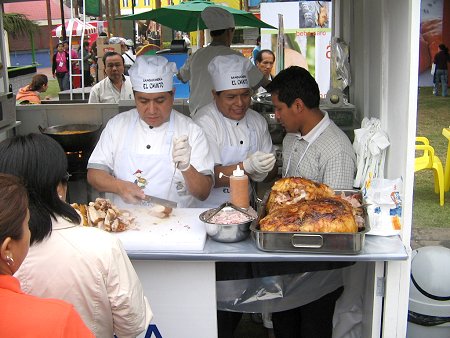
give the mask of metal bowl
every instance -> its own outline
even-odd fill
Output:
[[[205,224],[206,231],[210,238],[218,242],[230,243],[237,242],[244,240],[250,235],[250,225],[255,218],[244,210],[237,207],[230,203],[223,203],[219,208],[210,209],[205,211],[199,215],[199,219]],[[226,212],[236,210],[244,214],[249,217],[249,220],[241,223],[231,224],[220,224],[211,222],[212,217],[222,210]]]

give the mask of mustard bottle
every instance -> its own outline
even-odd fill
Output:
[[[248,177],[238,164],[236,170],[233,171],[233,175],[230,178],[230,202],[234,205],[240,208],[245,208],[245,209],[249,208],[249,190],[248,186],[249,182]]]

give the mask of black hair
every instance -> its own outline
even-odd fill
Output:
[[[320,103],[320,91],[317,83],[310,73],[304,68],[297,66],[291,66],[278,73],[272,81],[267,85],[266,90],[270,93],[278,94],[278,99],[289,107],[292,105],[297,98],[301,99],[308,109],[318,108]]]
[[[19,176],[24,182],[27,188],[29,196],[29,202],[30,218],[29,225],[31,233],[31,244],[35,242],[40,242],[52,233],[52,218],[56,219],[57,215],[67,218],[76,224],[80,224],[80,217],[75,210],[71,206],[60,199],[57,192],[57,186],[61,183],[67,183],[66,179],[67,169],[67,158],[61,145],[49,136],[34,133],[24,136],[18,136],[7,139],[0,143],[0,172]]]
[[[106,68],[106,59],[109,57],[117,55],[121,57],[123,62],[123,66],[125,64],[124,59],[122,55],[114,51],[108,51],[110,52],[106,52],[102,58],[103,63]]]
[[[4,242],[5,239],[9,237],[15,240],[19,240],[23,238],[23,223],[27,215],[28,203],[28,196],[27,191],[21,179],[12,175],[0,173],[0,244]]]
[[[444,53],[448,54],[448,50],[449,51],[445,44],[440,44],[439,47],[440,50],[444,51]]]
[[[275,55],[272,50],[268,49],[264,49],[260,51],[259,51],[255,59],[255,63],[259,63],[263,61],[262,60],[263,53],[268,53],[272,55],[275,62]]]
[[[224,34],[226,30],[227,29],[222,29],[218,30],[210,31],[210,36],[213,37],[219,36]]]

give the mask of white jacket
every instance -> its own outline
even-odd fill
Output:
[[[62,218],[58,218],[53,224],[53,230],[50,237],[39,243],[32,245],[25,260],[15,275],[21,282],[22,290],[26,293],[41,297],[61,299],[73,304],[85,323],[97,337],[111,337],[115,334],[119,337],[135,337],[147,328],[153,315],[148,303],[137,275],[121,243],[115,236],[96,228],[90,228],[76,225]]]

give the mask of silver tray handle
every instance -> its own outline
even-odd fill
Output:
[[[321,248],[323,245],[323,236],[319,234],[293,234],[291,240],[292,246],[298,248]],[[297,240],[300,240],[301,242],[297,242]],[[301,240],[304,240],[302,243]]]

